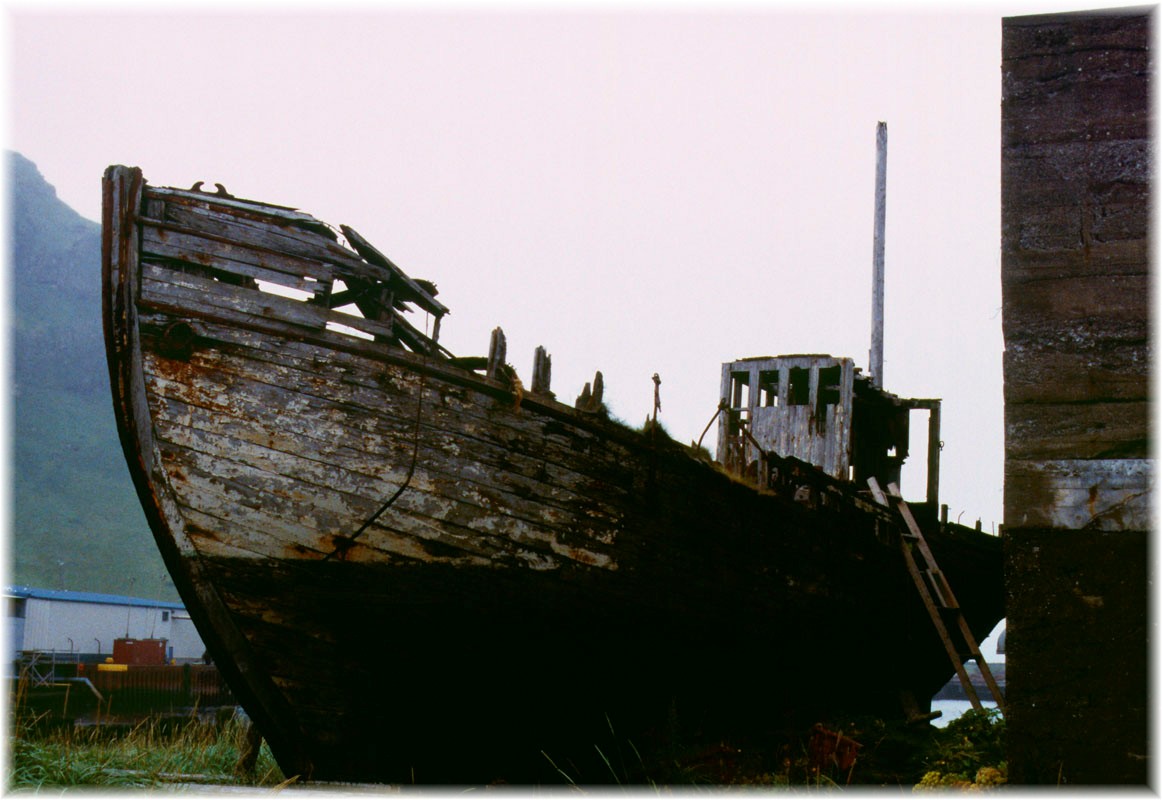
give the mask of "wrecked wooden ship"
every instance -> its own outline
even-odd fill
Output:
[[[598,378],[573,405],[559,402],[550,388],[550,361],[541,349],[527,384],[508,365],[499,329],[486,357],[456,357],[437,342],[444,307],[431,283],[411,278],[349,226],[337,231],[301,211],[212,192],[150,186],[137,168],[109,167],[103,183],[104,318],[115,409],[126,457],[157,544],[210,653],[287,774],[319,781],[430,782],[551,780],[615,736],[641,745],[664,737],[737,736],[822,720],[829,712],[921,715],[954,669],[900,553],[906,527],[867,488],[898,482],[912,409],[928,410],[932,430],[927,501],[910,505],[975,637],[985,636],[1003,615],[999,539],[943,520],[938,512],[939,400],[904,400],[878,388],[847,359],[817,356],[747,359],[723,365],[717,464],[651,425],[636,431],[607,417]],[[431,333],[408,319],[427,314]]]

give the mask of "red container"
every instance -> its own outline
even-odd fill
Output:
[[[120,638],[114,640],[113,649],[113,659],[115,663],[136,666],[149,666],[164,665],[166,661],[166,639],[138,639]]]

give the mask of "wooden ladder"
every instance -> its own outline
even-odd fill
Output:
[[[867,481],[877,502],[898,513],[904,524],[899,539],[905,563],[968,698],[976,710],[983,707],[964,667],[964,662],[971,658],[975,660],[999,710],[1004,713],[1004,702],[1002,693],[973,635],[951,588],[940,569],[907,504],[903,499],[896,484],[890,483],[886,495],[875,480],[873,476]],[[947,623],[952,623],[961,640],[955,641]],[[923,568],[917,564],[917,551],[923,563]]]

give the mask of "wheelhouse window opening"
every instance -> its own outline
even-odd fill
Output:
[[[828,419],[829,409],[839,404],[841,395],[842,368],[838,365],[826,367],[817,367],[816,372],[816,395],[814,415],[814,424],[819,435],[826,435],[828,428]]]
[[[778,407],[779,401],[780,376],[778,370],[762,370],[759,374],[760,405],[763,407]]]
[[[787,396],[789,405],[807,405],[810,401],[810,368],[791,367],[788,372],[788,389]]]
[[[742,430],[747,424],[749,418],[750,404],[750,373],[746,371],[736,371],[731,373],[731,394],[730,435],[740,435]]]
[[[750,370],[732,370],[730,374],[729,397],[730,408],[726,416],[726,465],[732,472],[739,472],[745,467],[747,446],[745,433],[750,425],[751,385]]]
[[[822,412],[826,406],[836,405],[840,402],[841,392],[842,370],[840,366],[820,367],[818,373],[817,408]]]

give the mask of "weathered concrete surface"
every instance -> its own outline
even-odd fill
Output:
[[[1144,593],[1148,578],[1147,533],[1021,529],[1019,535],[1005,537],[1007,589],[1007,728],[1011,783],[1056,785],[1141,784],[1149,780],[1149,648]]]
[[[1139,9],[1009,18],[1003,24],[1002,210],[1002,267],[1006,428],[1005,501],[1009,762],[1012,782],[1036,784],[1144,784],[1148,775],[1148,536],[1153,467],[1149,445],[1150,286],[1148,221],[1151,176],[1149,122],[1151,9]]]

